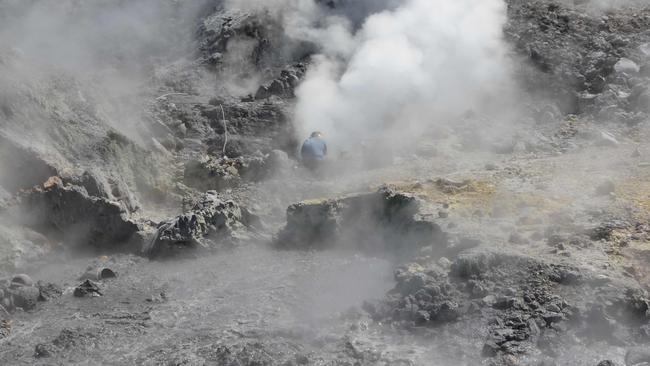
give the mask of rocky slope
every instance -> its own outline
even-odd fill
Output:
[[[236,9],[221,1],[202,1],[196,13],[172,12],[175,28],[191,24],[191,51],[148,60],[146,81],[126,95],[107,94],[102,73],[91,75],[36,65],[18,50],[0,50],[0,250],[0,331],[0,357],[6,364],[99,363],[138,364],[308,365],[620,365],[650,365],[650,283],[648,235],[647,130],[650,94],[650,7],[633,1],[604,8],[600,2],[508,1],[504,37],[509,44],[525,115],[505,134],[485,130],[484,116],[468,113],[455,125],[433,127],[407,150],[395,150],[393,159],[374,159],[370,150],[365,156],[339,155],[319,177],[299,168],[296,153],[301,137],[293,117],[297,89],[312,67],[319,45],[291,37],[275,12]],[[343,1],[316,1],[315,6],[329,16],[346,16],[352,29],[357,28],[368,13],[397,6],[388,0],[362,6]],[[118,278],[98,276],[96,268],[111,268]],[[88,265],[94,278],[79,277]],[[54,284],[33,281],[21,271]],[[8,15],[13,3],[0,1]]]

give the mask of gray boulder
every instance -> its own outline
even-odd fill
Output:
[[[86,245],[94,247],[114,247],[128,242],[139,229],[137,224],[129,218],[129,214],[119,203],[110,201],[104,198],[91,197],[84,187],[63,183],[59,177],[53,177],[41,186],[30,191],[22,198],[21,209],[28,226],[60,233],[63,237],[64,244],[73,246]]]
[[[276,235],[275,242],[278,247],[288,249],[324,249],[336,247],[344,247],[350,249],[407,256],[413,254],[423,247],[431,245],[445,245],[447,237],[435,223],[418,219],[419,205],[415,197],[383,188],[377,192],[352,195],[336,199],[307,201],[291,205],[287,211],[287,225]]]

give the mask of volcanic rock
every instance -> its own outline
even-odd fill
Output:
[[[6,311],[12,311],[18,308],[25,310],[31,310],[35,308],[40,301],[47,301],[52,297],[60,295],[62,292],[55,284],[46,284],[42,282],[35,283],[28,275],[22,274],[18,274],[8,279],[0,281],[0,304]]]
[[[447,237],[435,223],[418,219],[416,215],[419,211],[419,205],[414,197],[384,188],[377,192],[346,196],[339,199],[308,201],[292,205],[287,209],[287,224],[277,235],[275,242],[278,247],[288,249],[306,249],[311,248],[324,249],[338,246],[377,253],[398,253],[405,256],[415,252],[421,248],[433,244],[444,247]]]
[[[242,233],[251,223],[252,218],[248,216],[236,202],[230,200],[226,201],[220,199],[216,192],[210,191],[200,196],[188,214],[181,215],[168,221],[159,224],[155,236],[144,249],[144,253],[150,256],[168,255],[172,252],[185,248],[215,248],[220,245],[232,245],[238,242]]]
[[[59,232],[64,238],[64,243],[75,246],[83,245],[94,247],[111,247],[128,242],[139,229],[136,223],[129,219],[129,215],[120,204],[108,200],[104,198],[91,197],[83,187],[63,183],[59,177],[52,177],[40,187],[31,190],[23,197],[22,202],[23,215],[27,218],[28,225],[38,229],[44,229]]]
[[[260,154],[256,156],[240,157],[232,159],[228,158],[221,158],[217,159],[209,157],[198,160],[191,161],[186,164],[184,176],[184,181],[186,185],[202,190],[220,190],[237,186],[246,181],[258,181],[268,177],[271,173],[270,165],[268,163],[268,156]]]
[[[98,286],[93,281],[87,280],[75,288],[73,295],[76,297],[98,297],[103,295]]]

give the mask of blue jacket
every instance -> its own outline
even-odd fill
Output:
[[[317,137],[313,137],[306,140],[303,144],[301,150],[301,157],[303,160],[308,159],[316,160],[320,160],[324,159],[327,154],[327,146],[324,140]]]

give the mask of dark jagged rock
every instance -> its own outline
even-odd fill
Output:
[[[97,297],[103,295],[98,285],[88,279],[81,284],[76,287],[73,293],[74,297]]]
[[[168,255],[176,251],[188,248],[215,248],[219,246],[236,244],[242,234],[251,223],[240,207],[233,201],[227,201],[221,200],[215,191],[204,193],[188,214],[181,215],[169,221],[160,224],[154,237],[144,249],[145,254],[151,256]]]
[[[418,203],[414,197],[387,189],[383,189],[378,192],[347,196],[339,199],[304,202],[292,205],[287,209],[287,224],[277,235],[275,242],[278,247],[288,249],[329,248],[338,246],[377,253],[398,254],[406,256],[423,247],[434,244],[443,247],[446,242],[446,236],[435,223],[417,219],[416,215],[419,211]]]
[[[118,203],[109,201],[105,198],[91,197],[83,187],[63,183],[59,177],[53,177],[41,186],[26,193],[22,200],[22,213],[30,226],[38,230],[52,231],[62,235],[65,243],[75,246],[104,247],[114,247],[128,242],[139,229],[137,224],[129,219],[128,213]]]

